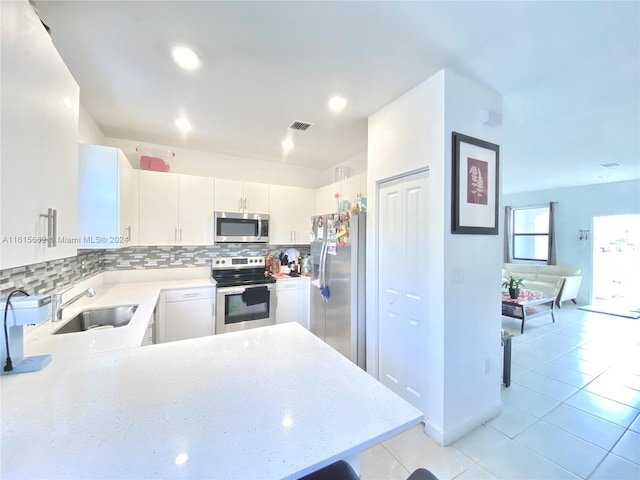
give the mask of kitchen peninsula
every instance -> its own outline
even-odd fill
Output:
[[[359,452],[422,421],[423,414],[295,322],[261,328],[156,345],[57,359],[40,372],[1,378],[2,412],[2,448],[0,474],[2,478],[144,478],[295,479],[344,457],[357,467]]]

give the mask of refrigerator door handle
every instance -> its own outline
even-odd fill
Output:
[[[328,242],[327,240],[323,242],[323,247],[321,259],[321,272],[320,283],[321,287],[320,289],[324,302],[328,301],[328,288],[326,282],[326,263],[328,251]]]
[[[321,246],[318,271],[318,282],[320,287],[322,287],[322,275],[323,263],[324,245],[324,241]]]
[[[324,288],[324,270],[325,266],[324,261],[327,250],[327,242],[322,242],[322,249],[320,252],[320,286]]]

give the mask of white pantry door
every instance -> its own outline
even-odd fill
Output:
[[[379,380],[418,408],[424,409],[425,359],[426,327],[427,269],[425,252],[427,248],[427,190],[428,172],[421,172],[383,183],[379,189],[378,238],[379,252],[378,256],[379,274],[378,296],[379,300]]]

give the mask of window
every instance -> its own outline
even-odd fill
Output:
[[[549,206],[535,206],[537,207],[515,208],[514,206],[512,213],[512,251],[514,260],[542,261],[546,262],[549,258],[550,235],[549,228]]]

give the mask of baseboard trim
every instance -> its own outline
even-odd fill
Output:
[[[449,445],[502,413],[502,401],[488,406],[480,411],[476,411],[473,415],[462,419],[454,425],[448,425],[445,429],[429,420],[425,421],[425,433],[439,444],[443,446]]]
[[[444,434],[441,426],[434,424],[432,421],[428,420],[425,423],[425,433],[439,444],[443,446]]]

